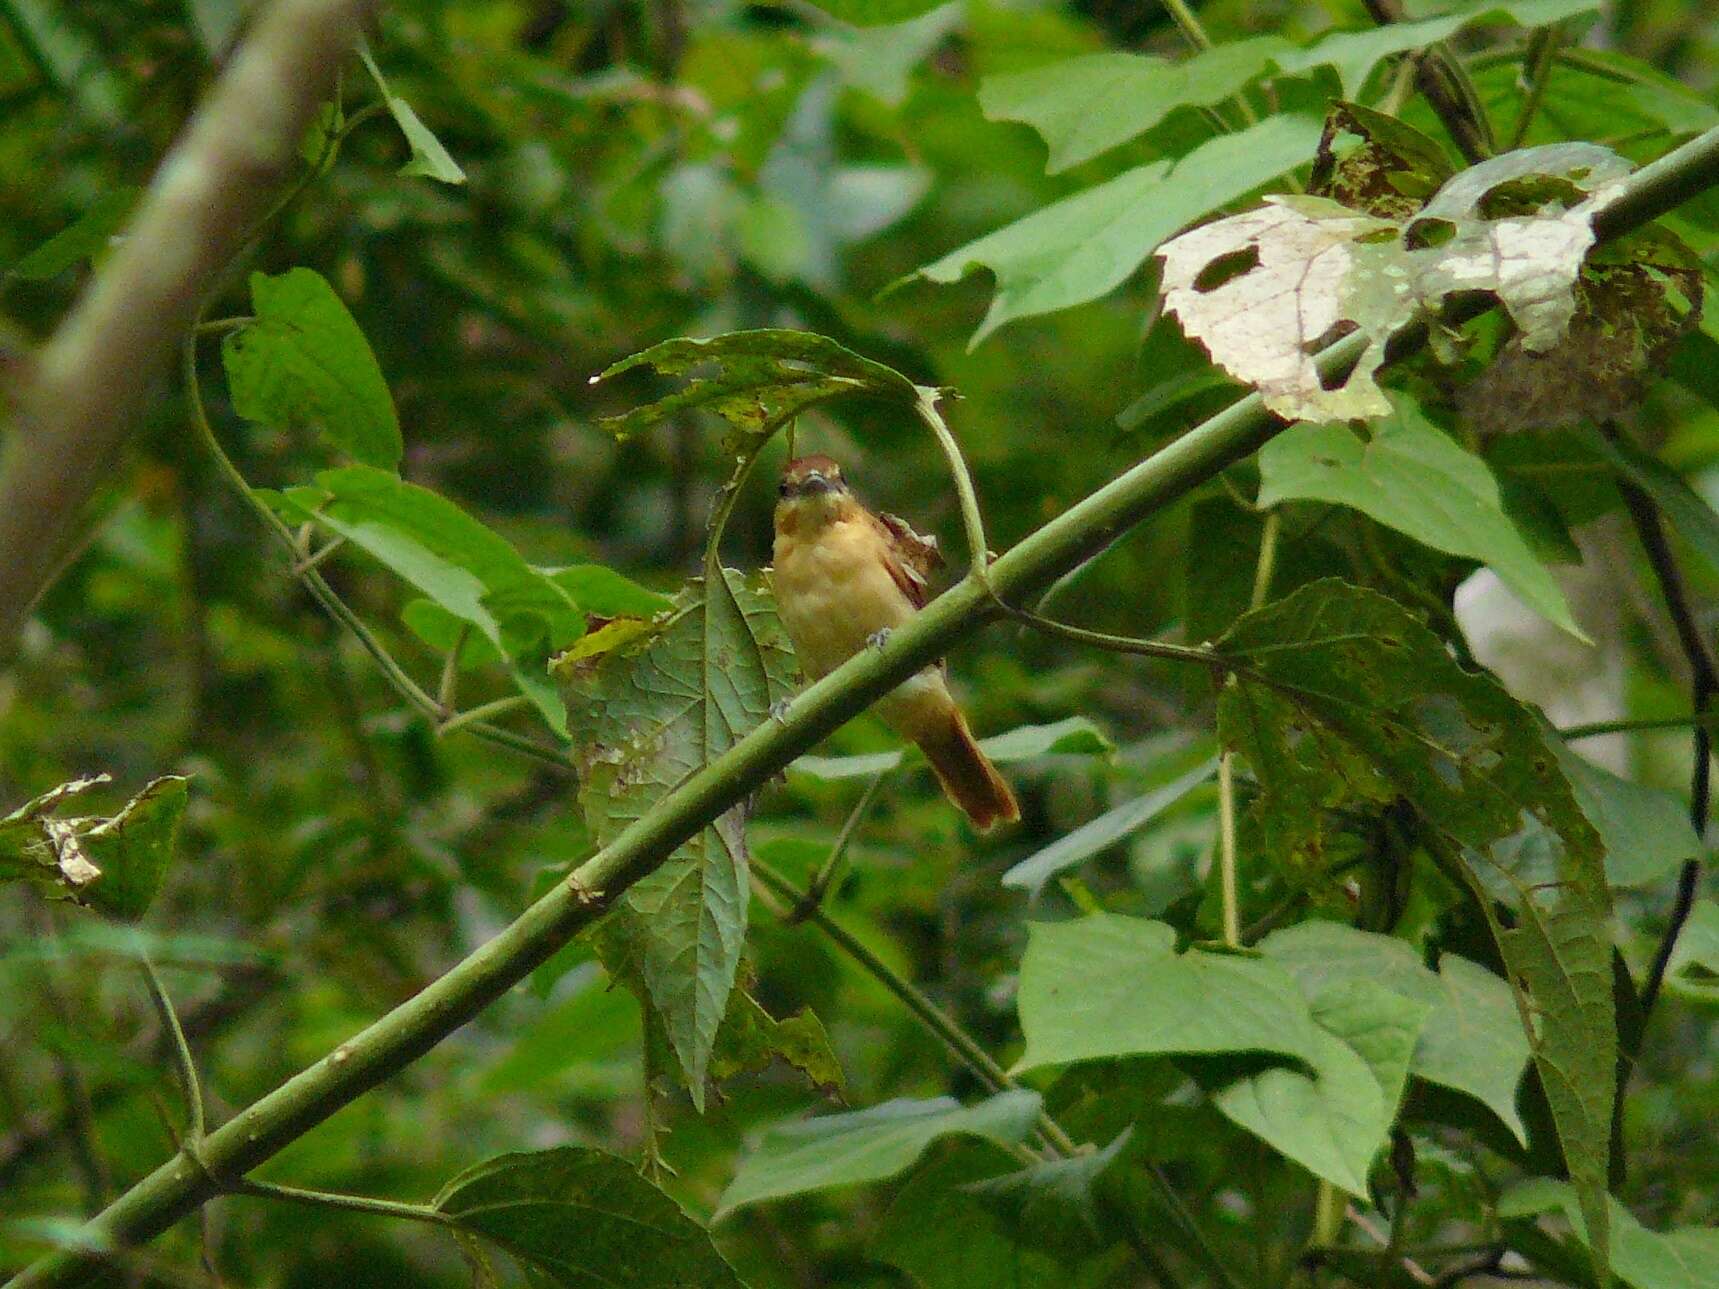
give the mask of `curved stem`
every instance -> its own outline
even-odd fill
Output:
[[[181,1023],[167,990],[147,949],[139,952],[139,962],[164,1033],[169,1039],[186,1104],[187,1116],[185,1139],[194,1144],[201,1142],[205,1134],[206,1125],[204,1100],[194,1058]]]
[[[1664,718],[1622,719],[1588,723],[1563,727],[1557,731],[1565,741],[1574,741],[1614,733],[1665,731],[1706,727],[1710,729],[1719,721],[1719,713],[1709,712]]]
[[[397,1218],[444,1226],[457,1224],[453,1218],[430,1206],[335,1192],[327,1192],[243,1178],[230,1189],[230,1194],[277,1200],[318,1207]]]
[[[1227,671],[1232,667],[1227,659],[1202,646],[1188,646],[1111,634],[1074,626],[1007,603],[999,598],[995,601],[1007,615],[1036,630],[1107,651],[1195,663],[1214,670]]]
[[[981,512],[969,469],[954,437],[936,406],[939,393],[935,388],[920,387],[915,410],[924,424],[931,430],[944,454],[957,494],[971,567],[982,574],[990,558]]]

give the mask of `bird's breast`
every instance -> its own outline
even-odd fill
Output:
[[[807,674],[816,680],[862,649],[876,631],[898,627],[912,616],[914,608],[892,578],[888,562],[892,555],[874,526],[861,520],[843,520],[822,525],[812,532],[778,532],[774,544],[772,582],[779,614]]]

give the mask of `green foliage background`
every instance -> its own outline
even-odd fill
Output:
[[[538,617],[500,621],[456,674],[462,710],[532,691],[536,707],[496,719],[547,748],[561,715],[541,665],[600,619],[652,612],[701,569],[704,530],[736,451],[713,420],[677,415],[619,440],[601,425],[668,388],[643,370],[592,385],[595,373],[666,338],[770,327],[811,330],[961,399],[945,404],[1000,551],[1234,396],[1154,304],[1151,244],[1310,160],[1326,100],[1386,92],[1385,45],[1321,61],[1300,51],[1334,24],[1376,37],[1358,4],[1216,2],[1199,15],[1220,44],[1277,37],[1278,90],[1250,98],[1270,135],[1211,141],[1238,101],[1192,85],[1116,144],[1094,150],[1029,129],[1034,69],[1109,50],[1186,57],[1176,26],[1153,6],[961,3],[859,28],[806,6],[399,0],[371,39],[378,78],[353,59],[342,90],[349,132],[273,225],[210,312],[264,321],[201,346],[202,388],[217,438],[290,521],[406,504],[369,474],[393,468],[506,538],[495,558]],[[426,721],[310,596],[195,435],[185,388],[173,385],[101,489],[84,546],[42,603],[0,685],[0,814],[80,774],[108,773],[79,809],[109,814],[158,775],[190,776],[178,857],[140,930],[185,1019],[215,1120],[252,1102],[459,961],[592,849],[569,769]],[[263,1174],[296,1185],[421,1201],[491,1155],[577,1144],[626,1155],[702,1223],[737,1175],[782,1200],[737,1208],[714,1227],[721,1254],[749,1286],[843,1284],[1140,1283],[1113,1209],[1137,1212],[1150,1244],[1167,1228],[1148,1162],[1176,1187],[1210,1246],[1250,1284],[1287,1284],[1313,1218],[1318,1155],[1214,1096],[1246,1042],[1103,1044],[1107,1021],[1062,1039],[1096,1060],[1025,1079],[1102,1165],[1021,1193],[956,1185],[1005,1172],[1032,1119],[961,1065],[831,939],[752,900],[743,980],[768,1017],[818,1016],[842,1077],[811,1056],[726,1078],[696,1113],[660,1034],[582,940],[400,1076],[304,1137]],[[1087,718],[1009,761],[1024,824],[978,839],[911,762],[884,780],[824,909],[868,951],[933,998],[1005,1066],[1037,1044],[1027,927],[1101,910],[1216,939],[1216,789],[1205,776],[1221,706],[1204,668],[1091,651],[1007,623],[949,660],[972,724],[984,734]],[[1566,703],[1560,723],[1687,715],[1686,669],[1592,433],[1576,429],[1480,441],[1417,376],[1377,488],[1431,469],[1484,514],[1467,523],[1305,482],[1314,430],[1171,507],[1056,594],[1054,612],[1101,631],[1216,640],[1248,606],[1262,524],[1244,497],[1285,498],[1279,592],[1335,575],[1398,598],[1455,641],[1450,595],[1480,560],[1529,578],[1580,556],[1597,583],[1567,594],[1602,663],[1518,697]],[[0,321],[22,341],[51,331],[212,77],[242,17],[238,0],[89,5],[0,0]],[[169,1155],[183,1111],[128,933],[0,887],[0,1268],[20,1264]],[[1369,1178],[1408,1247],[1507,1241],[1548,1276],[1583,1284],[1563,1192],[1501,1193],[1560,1168],[1544,1100],[1465,1085],[1409,1034],[1402,1052],[1361,1051],[1362,1075],[1406,1094],[1393,1159],[1413,1149],[1421,1195],[1405,1204],[1380,1160]],[[1702,903],[1625,1099],[1616,1267],[1636,1289],[1719,1284],[1712,1230],[1685,1232],[1686,1257],[1639,1234],[1719,1225],[1714,998],[1719,929]],[[1389,833],[1400,786],[1305,803],[1331,835],[1275,839],[1269,811],[1243,812],[1243,923],[1343,922],[1496,968],[1487,926],[1414,836]],[[1592,140],[1641,162],[1719,120],[1719,21],[1697,4],[1644,0],[1574,24],[1589,60],[1556,64],[1525,142]],[[457,1245],[430,1227],[233,1196],[127,1265],[133,1283],[283,1286],[458,1285],[470,1277]],[[1606,736],[1605,765],[1564,764],[1607,855],[1617,949],[1638,975],[1655,948],[1687,837],[1688,729]],[[1629,414],[1712,640],[1719,424],[1712,320],[1682,336]],[[902,407],[849,399],[802,415],[797,448],[835,455],[865,497],[962,551],[960,511],[937,445]],[[867,780],[829,760],[794,769],[755,803],[752,851],[802,884],[824,859]],[[401,582],[356,531],[319,571],[432,692],[457,625]],[[351,313],[375,366],[335,321],[333,405],[363,414],[297,416],[244,368],[292,294]],[[769,1190],[770,1125],[845,1108],[901,1158]],[[1486,5],[1487,22],[1448,25],[1495,123],[1517,119],[1524,32]],[[778,436],[734,503],[720,555],[741,570],[767,564]],[[1233,988],[1283,990],[1296,1016],[1338,1005],[1272,955],[1234,959]],[[1250,1096],[1300,1096],[1280,1083],[1357,1057],[1280,1044],[1277,1067],[1245,1071]],[[1354,1232],[1320,1276],[1392,1285],[1405,1273]],[[1719,200],[1709,193],[1669,218],[1713,280]],[[1127,198],[1093,227],[1059,224],[1058,201],[1096,190]],[[1344,811],[1371,811],[1395,868],[1362,865]],[[819,750],[852,758],[896,746],[869,716]],[[1473,1019],[1473,1062],[1519,1068],[1526,1054]],[[1171,1237],[1162,1256],[1183,1284],[1205,1283],[1197,1251]],[[1002,875],[1062,838],[1050,880]],[[1320,856],[1292,880],[1264,860],[1279,846]],[[1411,972],[1415,1006],[1432,1015],[1445,986]],[[1181,779],[1161,808],[1110,815]],[[1028,232],[963,247],[1041,210]],[[1584,681],[1604,691],[1597,716],[1572,697]],[[1403,117],[1431,134],[1438,122],[1413,98]],[[1537,678],[1502,654],[1512,691]]]

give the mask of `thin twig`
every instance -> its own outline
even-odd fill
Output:
[[[1108,651],[1194,663],[1216,671],[1232,670],[1231,661],[1202,646],[1190,646],[1111,634],[1074,626],[1013,605],[997,597],[993,597],[995,603],[1009,616],[1039,631]]]
[[[1563,727],[1556,732],[1566,741],[1574,741],[1607,734],[1618,733],[1678,730],[1705,726],[1711,729],[1714,724],[1719,723],[1719,713],[1709,712],[1666,718],[1624,719],[1595,722]]]
[[[170,996],[147,949],[139,951],[139,962],[164,1033],[169,1039],[186,1105],[187,1120],[184,1138],[194,1146],[203,1139],[206,1129],[205,1104],[195,1062],[184,1030]]]
[[[1242,943],[1239,915],[1234,784],[1233,753],[1224,751],[1219,758],[1220,883],[1221,891],[1223,940],[1227,947],[1239,948]]]
[[[785,920],[791,925],[800,924],[818,907],[829,890],[837,868],[845,854],[858,826],[884,782],[895,767],[891,766],[877,772],[868,783],[840,830],[825,860],[811,880],[803,897],[790,911]]]
[[[937,407],[940,390],[920,386],[916,410],[921,420],[931,431],[944,455],[956,489],[971,566],[974,572],[982,578],[990,556],[981,513],[971,475],[957,442]]]
[[[437,1225],[453,1225],[454,1218],[430,1206],[334,1192],[328,1192],[247,1179],[236,1182],[229,1192],[233,1194],[283,1201],[324,1208],[399,1218]]]
[[[1527,81],[1525,98],[1514,126],[1508,148],[1514,150],[1522,147],[1545,96],[1547,86],[1557,55],[1562,33],[1560,24],[1555,23],[1535,30],[1530,39],[1523,70]]]

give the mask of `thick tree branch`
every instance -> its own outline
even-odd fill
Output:
[[[377,0],[280,0],[269,8],[181,139],[164,160],[123,241],[35,362],[17,401],[16,421],[0,449],[0,660],[9,654],[24,618],[50,579],[113,452],[128,433],[202,302],[233,258],[297,156],[297,145]]]
[[[140,1181],[85,1226],[85,1248],[122,1247],[149,1240],[340,1109],[411,1063],[502,995],[713,819],[755,791],[802,753],[900,683],[1003,614],[991,595],[1020,599],[1031,595],[1135,525],[1256,450],[1284,426],[1251,394],[1168,445],[1039,529],[990,565],[983,580],[970,574],[895,632],[882,650],[865,650],[797,697],[782,720],[765,720],[721,756],[690,776],[504,930],[424,990],[207,1136],[195,1158],[181,1153]],[[1684,196],[1719,182],[1718,127],[1642,172],[1656,199],[1625,196],[1631,219],[1608,219],[1603,236],[1614,237],[1663,213]],[[81,1284],[100,1265],[86,1253],[66,1251],[41,1259],[12,1281],[12,1289]],[[1339,380],[1362,353],[1367,339],[1358,332],[1327,348],[1320,357],[1321,370]]]

